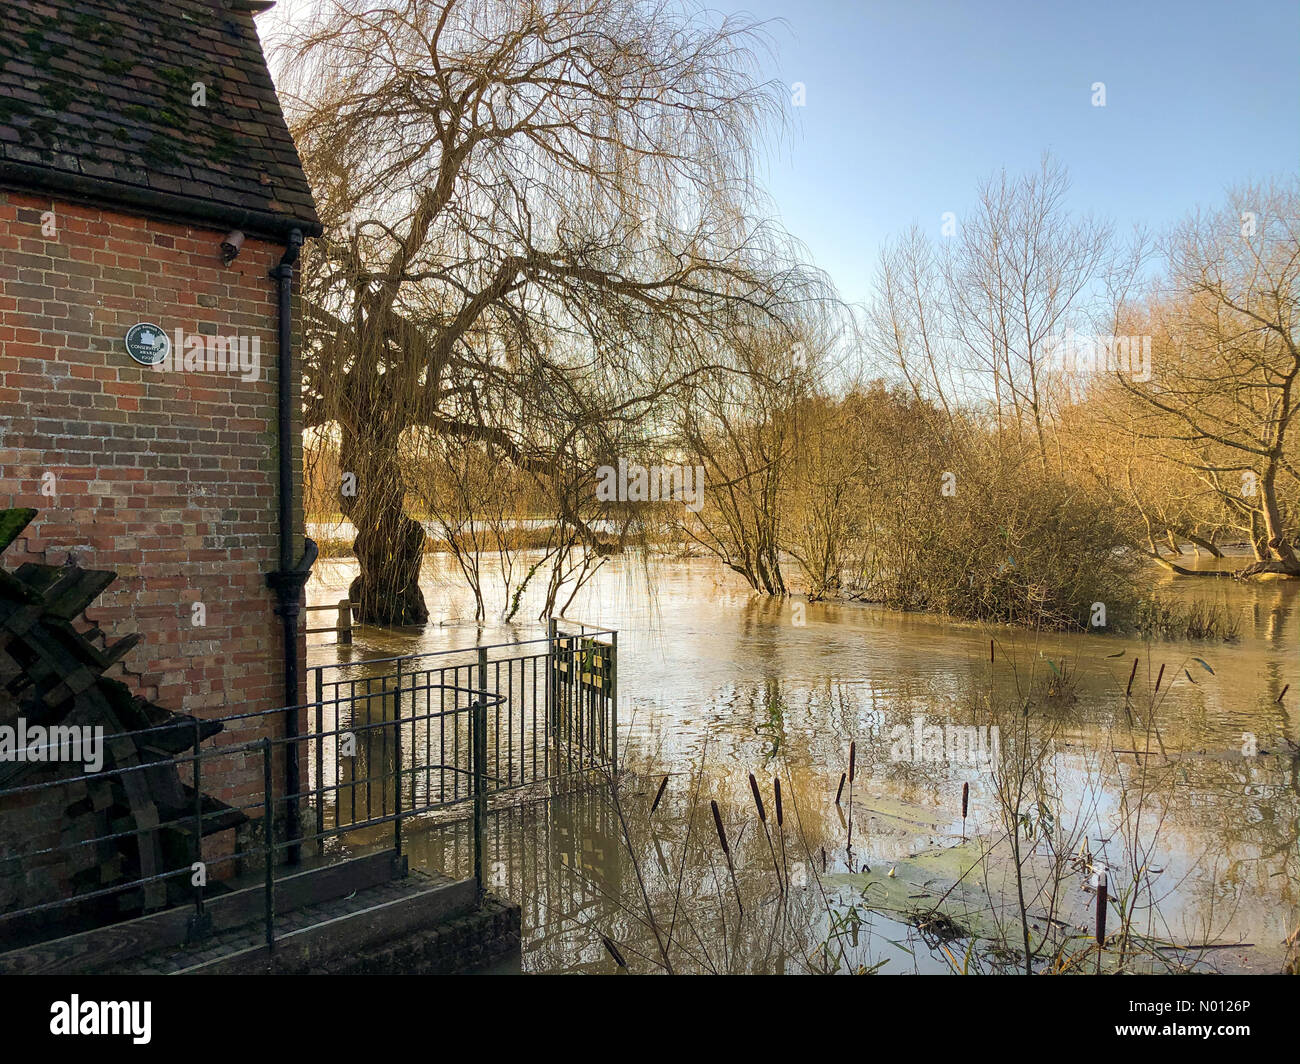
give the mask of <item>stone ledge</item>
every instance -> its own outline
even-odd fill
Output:
[[[428,975],[465,973],[485,968],[518,956],[521,943],[521,909],[488,895],[478,909],[430,929],[413,933],[348,956],[336,964],[306,969],[276,968],[284,974],[379,975]]]

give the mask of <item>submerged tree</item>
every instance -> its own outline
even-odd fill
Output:
[[[699,467],[710,490],[695,515],[685,515],[679,531],[746,580],[751,589],[769,595],[786,595],[787,588],[780,557],[785,541],[782,506],[800,443],[799,416],[810,389],[811,375],[803,340],[792,348],[767,331],[745,329],[727,347],[740,372],[710,374],[677,413],[677,432],[684,450]]]
[[[1116,369],[1114,389],[1131,400],[1124,409],[1128,430],[1172,464],[1190,472],[1247,532],[1256,560],[1240,575],[1300,577],[1295,509],[1300,481],[1293,424],[1300,409],[1300,184],[1240,188],[1223,209],[1192,217],[1174,232],[1166,245],[1170,272],[1168,284],[1141,309],[1133,309],[1131,328],[1151,334],[1153,375],[1145,382]]]
[[[339,506],[357,529],[355,548],[361,571],[350,595],[371,623],[421,623],[428,615],[418,584],[425,529],[407,512],[402,437],[414,429],[489,446],[492,454],[544,479],[593,465],[593,455],[656,433],[659,413],[704,375],[733,369],[713,361],[718,338],[755,317],[780,324],[793,304],[813,293],[808,278],[783,255],[783,236],[761,221],[750,168],[756,136],[777,113],[777,92],[753,77],[754,24],[730,19],[716,25],[694,8],[666,0],[332,0],[292,39],[286,81],[293,131],[318,199],[326,233],[305,254],[305,423],[335,433],[344,481]],[[572,492],[557,490],[565,533],[591,545],[596,537]]]

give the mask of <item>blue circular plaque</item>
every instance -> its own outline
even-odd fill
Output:
[[[126,334],[125,340],[127,351],[134,360],[143,365],[152,366],[161,363],[167,356],[170,350],[170,341],[164,330],[156,324],[142,322],[132,326]]]

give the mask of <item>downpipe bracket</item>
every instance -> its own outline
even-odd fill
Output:
[[[320,552],[317,543],[309,537],[304,537],[304,552],[293,568],[274,570],[266,574],[266,585],[277,593],[278,604],[275,611],[278,615],[297,616],[300,606],[302,589],[310,578],[313,566]]]

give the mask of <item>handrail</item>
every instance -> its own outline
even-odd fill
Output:
[[[66,787],[88,780],[100,780],[167,767],[201,766],[206,761],[259,750],[264,760],[264,792],[261,799],[215,812],[187,811],[159,821],[144,829],[137,827],[27,851],[0,855],[0,863],[28,860],[173,828],[192,827],[201,832],[204,823],[232,809],[245,813],[261,806],[266,826],[273,825],[274,806],[333,791],[391,779],[396,781],[416,770],[458,771],[491,779],[482,768],[430,763],[409,768],[400,766],[391,772],[330,785],[319,779],[316,786],[290,794],[274,794],[270,770],[273,748],[286,743],[316,741],[332,736],[391,728],[400,733],[401,727],[432,719],[470,713],[475,730],[483,730],[482,718],[487,708],[505,703],[504,695],[457,685],[428,685],[428,689],[445,689],[476,696],[470,704],[422,714],[404,715],[390,721],[367,722],[300,734],[295,737],[269,737],[181,752],[132,765],[115,766],[96,772],[0,789],[0,799]],[[192,862],[104,887],[1,912],[0,923],[68,907],[194,873]],[[338,826],[323,835],[339,835],[392,822],[399,832],[401,820],[458,804],[469,799],[469,795],[448,801],[424,802],[391,814]],[[237,849],[204,862],[208,866],[227,864],[258,854],[258,846]],[[291,848],[304,838],[275,840],[273,831],[264,830],[263,855]],[[187,727],[183,721],[146,729],[111,734],[116,738]],[[284,712],[283,708],[222,717],[223,721]],[[196,894],[196,908],[201,914],[203,896],[200,889]],[[482,829],[481,819],[475,818],[475,833]],[[424,685],[406,689],[425,690]]]
[[[0,801],[91,781],[119,779],[165,767],[193,789],[193,807],[161,806],[157,820],[105,833],[99,820],[88,823],[94,836],[47,844],[33,835],[30,848],[0,856],[0,869],[11,861],[74,853],[137,836],[160,856],[155,865],[142,865],[133,878],[0,913],[0,930],[12,922],[129,891],[145,890],[144,911],[176,903],[180,889],[150,887],[190,876],[193,868],[231,866],[259,856],[267,865],[267,947],[274,946],[272,867],[277,854],[293,855],[300,843],[338,838],[392,823],[393,848],[400,857],[404,821],[472,801],[473,873],[480,892],[483,886],[483,836],[488,796],[617,764],[616,631],[584,625],[581,633],[311,667],[318,697],[300,704],[172,720],[150,727],[105,734],[103,741],[145,739],[136,749],[153,759],[82,774],[0,788]],[[228,796],[214,810],[204,788],[204,767],[215,760],[262,756],[262,795],[239,802]],[[296,735],[266,735],[267,726],[254,724],[254,740],[217,732],[201,738],[201,730],[215,722],[227,725],[311,711],[316,719]],[[289,793],[271,771],[277,748],[288,746],[317,770]],[[204,835],[234,827],[223,817],[257,824],[259,808],[263,838],[237,836],[233,848],[204,857]],[[575,640],[609,635],[609,651],[600,667],[574,669]],[[195,878],[190,926],[195,939],[206,933],[204,883]],[[192,731],[192,742],[162,744],[178,752],[152,757],[149,735]],[[315,800],[316,832],[293,831],[290,810]],[[359,678],[339,674],[350,666],[390,666],[394,671]],[[179,833],[180,851],[166,859],[158,832]],[[340,754],[339,745],[346,734],[359,740],[354,754]],[[182,852],[195,859],[172,869],[160,866],[179,860]],[[44,923],[23,924],[25,934],[45,931]],[[518,653],[493,659],[488,652],[508,648]],[[447,661],[455,654],[474,656],[469,662]],[[333,811],[333,825],[325,823],[327,804]],[[461,669],[473,670],[466,683]]]
[[[544,635],[532,639],[520,640],[470,647],[421,652],[380,658],[369,658],[353,662],[338,662],[311,666],[312,669],[336,669],[383,664],[401,661],[412,661],[426,658],[495,650],[511,647],[520,647],[543,643],[550,644],[551,636]],[[588,639],[597,635],[616,635],[618,630],[606,628],[592,628],[579,634]],[[582,625],[581,622],[569,621],[567,623]]]

